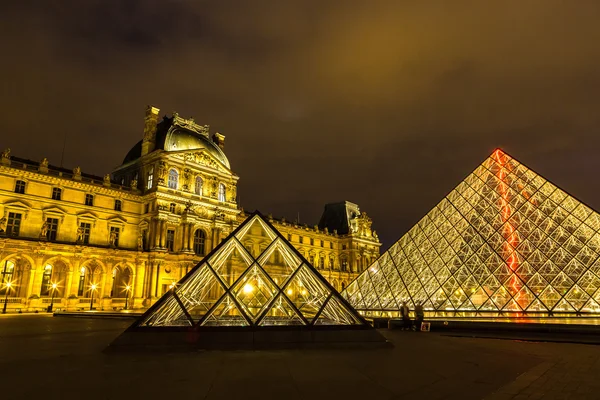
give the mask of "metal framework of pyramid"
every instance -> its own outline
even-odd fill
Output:
[[[498,149],[377,260],[349,285],[342,295],[363,315],[395,315],[384,311],[397,311],[404,300],[412,306],[419,302],[433,315],[442,315],[447,312],[463,312],[467,315],[498,313],[600,313],[600,215],[502,151]]]
[[[198,264],[135,323],[138,328],[149,327],[249,327],[338,325],[342,326],[363,325],[368,324],[297,251],[282,235],[256,211],[210,254]]]

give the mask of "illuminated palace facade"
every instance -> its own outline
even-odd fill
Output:
[[[237,175],[233,173],[224,151],[225,137],[218,133],[210,134],[209,128],[174,114],[159,121],[159,109],[148,106],[145,116],[143,138],[127,154],[122,165],[103,177],[82,173],[79,167],[70,170],[51,166],[46,158],[37,162],[14,157],[7,148],[0,157],[0,304],[9,311],[44,310],[50,305],[65,310],[147,308],[248,217],[237,203]],[[266,217],[339,292],[379,256],[380,243],[369,218],[355,203],[343,202],[327,205],[318,225],[310,226]],[[249,236],[242,245],[252,252],[261,252],[261,240]]]

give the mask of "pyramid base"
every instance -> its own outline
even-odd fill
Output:
[[[391,343],[387,341],[383,335],[373,328],[360,326],[354,327],[322,327],[214,327],[190,328],[137,328],[129,329],[119,336],[107,348],[105,352],[149,351],[161,350],[166,351],[227,350],[285,349],[328,348],[359,348],[392,347]]]

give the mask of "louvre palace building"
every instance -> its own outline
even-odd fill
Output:
[[[141,139],[125,156],[122,165],[103,177],[87,174],[77,167],[72,170],[53,166],[47,159],[32,161],[13,155],[9,149],[2,152],[0,164],[0,305],[9,311],[44,311],[52,304],[54,310],[111,310],[147,308],[166,292],[246,219],[247,215],[237,202],[237,183],[239,178],[232,170],[225,152],[225,135],[209,133],[209,127],[181,117],[176,112],[170,117],[159,118],[159,108],[147,107]],[[268,221],[309,261],[336,290],[341,291],[379,256],[380,243],[369,218],[355,203],[345,202],[327,204],[318,224],[310,226],[267,216]],[[261,253],[265,244],[248,234],[242,244],[250,253]]]

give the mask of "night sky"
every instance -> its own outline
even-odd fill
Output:
[[[595,209],[600,209],[598,181],[600,135],[600,2],[596,0],[560,1],[354,1],[292,0],[256,1],[37,1],[3,1],[0,7],[0,42],[2,50],[0,104],[0,148],[11,147],[13,155],[38,160],[45,156],[54,164],[59,164],[65,135],[67,139],[64,167],[80,166],[84,172],[102,175],[121,163],[128,150],[143,136],[143,111],[148,104],[161,108],[161,116],[175,111],[226,135],[226,153],[239,180],[241,206],[293,220],[299,211],[301,222],[317,223],[325,203],[347,199],[356,203],[372,217],[385,249],[394,242],[498,146]]]

